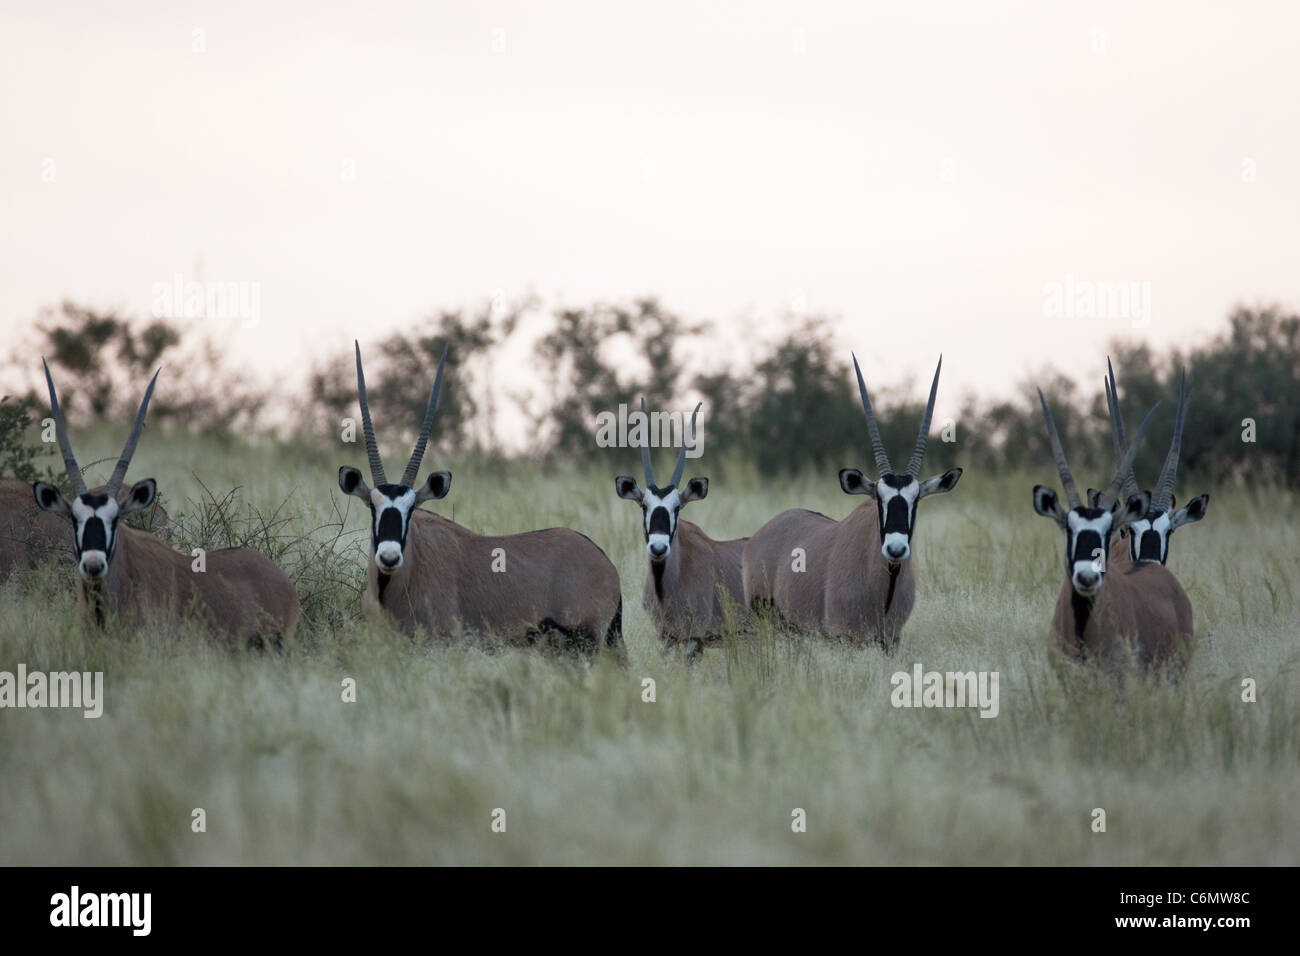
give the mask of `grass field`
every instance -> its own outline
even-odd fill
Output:
[[[79,620],[71,565],[0,586],[0,670],[103,670],[106,704],[98,721],[69,710],[0,711],[0,863],[111,864],[729,864],[1295,864],[1300,862],[1300,700],[1296,584],[1300,577],[1300,528],[1290,494],[1180,486],[1179,497],[1212,491],[1207,520],[1175,535],[1171,564],[1195,606],[1198,645],[1181,683],[1125,685],[1061,660],[1048,631],[1061,574],[1062,535],[1030,507],[1031,485],[1055,481],[1050,462],[1036,475],[984,476],[969,470],[954,493],[922,504],[914,550],[919,600],[896,656],[770,632],[731,635],[693,667],[661,653],[639,601],[646,566],[637,507],[614,496],[612,475],[638,472],[634,451],[582,471],[541,475],[528,463],[498,472],[431,452],[424,466],[454,471],[452,492],[433,509],[483,533],[566,525],[587,533],[608,552],[622,575],[629,669],[602,658],[589,668],[533,652],[416,645],[357,606],[366,513],[335,486],[338,464],[364,465],[361,450],[249,447],[151,435],[142,442],[131,476],[155,476],[171,512],[186,512],[190,536],[203,486],[269,514],[284,502],[276,532],[287,540],[314,533],[282,556],[306,598],[298,639],[282,656],[232,651],[196,635],[94,633]],[[840,518],[862,501],[840,493],[833,471],[762,484],[742,467],[707,468],[710,496],[684,513],[715,537],[745,536],[782,509],[802,505]],[[1000,672],[1000,714],[982,720],[974,710],[894,709],[889,676],[920,661],[926,670]],[[121,437],[74,435],[81,459],[116,456]],[[1243,678],[1257,681],[1257,702],[1242,702]],[[1106,833],[1092,832],[1093,808],[1106,809]],[[344,536],[328,526],[351,500]],[[356,680],[357,702],[342,702],[341,681]],[[806,833],[791,832],[794,807],[806,811]],[[642,702],[642,678],[656,681],[657,701]],[[206,811],[206,833],[191,832],[193,809]],[[491,830],[494,809],[506,810],[506,833]],[[1095,485],[1098,469],[1075,468]]]

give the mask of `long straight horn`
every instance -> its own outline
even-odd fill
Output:
[[[75,494],[80,495],[86,493],[87,487],[72,450],[65,423],[47,363],[44,358],[42,360],[47,381],[52,413],[55,420],[57,441],[62,455],[67,473]]]
[[[918,435],[912,456],[907,469],[907,474],[913,477],[917,477],[924,458],[936,395],[942,362],[942,354],[938,363],[930,392],[926,411]]]
[[[1106,395],[1112,427],[1112,434],[1115,460],[1117,464],[1122,459],[1127,446],[1123,420],[1118,398],[1117,383],[1108,357],[1108,376],[1105,381]],[[1130,469],[1124,476],[1123,493],[1126,499],[1139,491],[1134,472]]]
[[[643,395],[640,400],[641,409],[647,420],[647,426],[645,440],[641,447],[641,455],[645,480],[647,488],[657,487],[654,475],[649,443],[649,414],[646,409],[646,404]]]
[[[379,454],[369,411],[361,357],[358,342],[354,340],[356,351],[356,363],[359,403],[362,416],[363,432],[372,478],[375,485],[387,484],[382,461]]]
[[[150,382],[138,411],[135,423],[113,472],[107,482],[106,494],[115,498],[122,484],[144,426],[148,407],[161,367],[155,373]]]
[[[1167,510],[1173,501],[1173,490],[1177,472],[1180,453],[1186,403],[1188,398],[1186,384],[1185,368],[1183,369],[1180,382],[1180,396],[1174,432],[1169,450],[1158,480],[1152,507],[1158,510]]]
[[[410,460],[403,475],[402,484],[412,488],[417,477],[428,439],[430,435],[437,408],[442,378],[449,347],[445,346],[439,365],[422,426]]]
[[[867,420],[868,430],[877,469],[878,477],[894,472],[880,435],[878,427],[870,402],[864,380],[854,353],[853,361],[859,387],[861,400]]]
[[[1038,392],[1049,435],[1053,454],[1067,498],[1072,508],[1081,506],[1082,501],[1071,475],[1056,425],[1040,388]]]
[[[677,487],[684,470],[686,459],[686,445],[687,435],[683,434],[682,444],[669,487]],[[692,415],[690,426],[690,435],[692,440],[696,434],[696,417],[702,405],[701,401],[696,407]]]
[[[1121,460],[1118,465],[1115,475],[1110,485],[1099,500],[1098,507],[1104,510],[1110,508],[1117,499],[1122,487],[1124,476],[1132,470],[1132,465],[1147,430],[1160,403],[1158,401],[1147,414]]]

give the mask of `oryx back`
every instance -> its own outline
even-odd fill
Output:
[[[124,526],[118,530],[117,550],[102,587],[109,600],[107,606],[129,621],[140,621],[160,611],[198,620],[219,636],[255,641],[264,638],[276,644],[293,636],[301,610],[295,588],[284,572],[267,556],[249,548],[232,548],[209,551],[203,555],[202,570],[196,570],[193,556],[177,552],[152,534]],[[83,585],[81,603],[93,603],[94,597]]]
[[[556,528],[502,536],[480,535],[436,514],[419,510],[413,515],[401,568],[386,575],[371,561],[368,576],[368,593],[408,631],[423,627],[444,639],[459,630],[496,637],[543,636],[592,654],[602,640],[618,648],[622,635],[612,631],[622,609],[618,572],[599,546],[575,530]]]
[[[756,607],[768,602],[781,617],[797,625],[853,640],[877,639],[888,648],[895,646],[915,603],[915,581],[910,561],[899,564],[895,575],[881,554],[878,513],[875,503],[869,500],[838,522],[819,513],[801,509],[789,510],[772,519],[751,538],[743,556],[746,601]]]
[[[716,640],[723,634],[729,615],[736,622],[744,621],[746,607],[743,580],[743,552],[749,539],[713,540],[692,522],[679,521],[672,552],[661,565],[650,564],[643,591],[643,606],[651,618],[661,639],[670,643]]]
[[[60,516],[43,511],[36,505],[30,482],[6,478],[0,480],[0,581],[6,580],[16,571],[34,569],[49,560],[67,558],[73,554],[66,520]]]

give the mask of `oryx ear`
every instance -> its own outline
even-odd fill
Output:
[[[1183,525],[1199,521],[1204,517],[1208,507],[1209,495],[1203,493],[1189,502],[1187,506],[1174,513],[1171,519],[1171,529],[1175,529]]]
[[[1086,500],[1089,508],[1096,508],[1098,507],[1101,495],[1101,491],[1094,488],[1087,489]]]
[[[148,478],[135,483],[131,488],[120,506],[120,513],[124,515],[146,509],[152,505],[156,497],[156,479]]]
[[[1061,507],[1055,491],[1041,485],[1036,485],[1033,490],[1033,502],[1035,510],[1039,515],[1051,518],[1063,528],[1067,527],[1067,514]]]
[[[963,472],[962,468],[953,468],[939,476],[934,477],[921,483],[919,497],[924,497],[935,494],[947,493],[955,487]]]
[[[358,469],[346,465],[339,468],[338,483],[341,490],[346,494],[368,500],[370,491]]]
[[[640,502],[643,496],[643,492],[632,477],[623,475],[615,478],[616,493],[621,498]]]
[[[71,516],[71,505],[55,485],[40,481],[36,481],[32,486],[36,502],[42,510],[53,513],[67,516]]]
[[[696,477],[690,479],[685,487],[680,494],[680,498],[683,503],[686,503],[703,499],[707,496],[709,480],[707,477]]]
[[[839,471],[839,481],[842,489],[846,494],[857,495],[873,495],[876,483],[866,477],[857,469],[846,468]]]
[[[419,504],[428,500],[443,498],[449,491],[452,477],[451,473],[446,471],[432,472],[416,493],[415,504]]]
[[[1141,491],[1129,497],[1126,502],[1116,501],[1111,510],[1113,516],[1112,532],[1123,530],[1133,521],[1142,517],[1150,511],[1151,503],[1151,494],[1146,491]]]

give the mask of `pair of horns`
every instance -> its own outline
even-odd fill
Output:
[[[869,435],[879,477],[894,472],[880,435],[877,422],[872,409],[863,377],[856,356],[852,355],[862,404],[866,415]],[[918,477],[925,453],[942,363],[942,356],[940,356],[932,384],[927,405],[906,474],[914,478]]]
[[[1152,501],[1152,510],[1168,510],[1172,504],[1188,395],[1185,368],[1181,371],[1179,403],[1174,431],[1169,450],[1159,476]],[[1125,445],[1124,424],[1119,404],[1117,384],[1111,363],[1108,357],[1108,375],[1106,383],[1108,406],[1112,423],[1112,430],[1116,459],[1121,460]],[[1139,491],[1131,466],[1124,477],[1124,493],[1126,497]]]
[[[71,447],[65,422],[47,362],[42,358],[53,416],[55,420],[57,441],[65,464],[65,468],[77,496],[87,493],[88,489]],[[144,425],[147,409],[161,368],[159,368],[151,380],[138,411],[133,428],[106,486],[106,494],[115,498],[123,482]]]
[[[410,459],[403,474],[401,485],[412,488],[416,480],[436,413],[441,383],[448,351],[445,346],[440,362],[419,435]],[[388,484],[379,452],[369,410],[359,343],[354,340],[356,351],[356,365],[359,400],[362,417],[364,437],[372,478],[375,485]]]
[[[1133,440],[1120,458],[1115,475],[1107,489],[1098,500],[1098,508],[1109,509],[1117,499],[1123,487],[1125,476],[1131,472],[1134,459],[1159,403],[1157,403],[1147,414]],[[1038,393],[1049,434],[1053,454],[1066,495],[1072,508],[1081,506],[1083,502],[1071,474],[1056,425],[1040,388]]]
[[[649,444],[649,438],[647,434],[647,442],[641,446],[641,455],[645,480],[648,487],[658,487],[654,474]],[[683,474],[686,460],[686,434],[683,434],[683,441],[670,482],[665,488],[676,488]],[[696,419],[698,412],[702,406],[702,402],[696,406],[691,418],[689,435],[693,437],[696,433]],[[644,397],[640,401],[642,412],[649,418]]]

